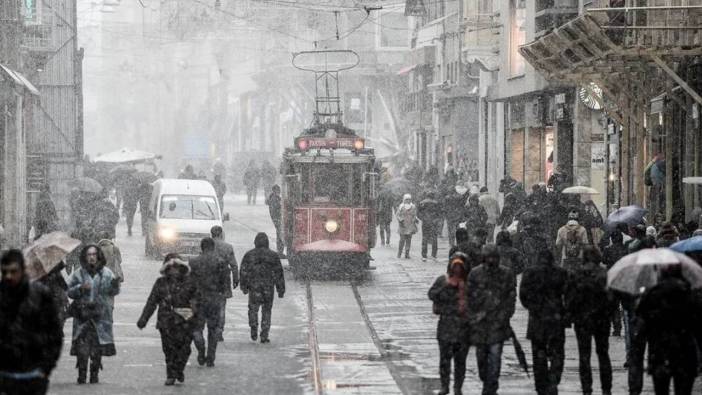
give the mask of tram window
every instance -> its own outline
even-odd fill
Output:
[[[301,178],[301,201],[307,203],[330,203],[348,205],[360,205],[363,200],[363,188],[362,175],[359,171],[355,171],[354,165],[348,164],[318,164],[313,166],[306,166],[301,169],[299,173]]]

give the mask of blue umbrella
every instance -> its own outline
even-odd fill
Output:
[[[680,253],[685,253],[702,252],[702,236],[696,236],[677,242],[670,246],[670,249]]]
[[[612,230],[616,229],[616,226],[621,223],[633,226],[640,224],[643,221],[644,217],[648,210],[636,205],[622,207],[616,210],[609,215],[605,223],[605,228],[608,230]]]

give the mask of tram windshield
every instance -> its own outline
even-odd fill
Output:
[[[359,206],[363,205],[364,195],[364,186],[362,181],[364,168],[360,165],[348,164],[315,164],[313,165],[304,165],[301,169],[301,183],[302,185],[301,196],[302,203],[317,204],[330,203],[340,205],[346,205]]]

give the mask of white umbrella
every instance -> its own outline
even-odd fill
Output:
[[[567,194],[587,194],[594,195],[599,194],[599,191],[591,187],[585,186],[573,186],[571,187],[565,188],[562,192],[562,193]]]
[[[685,280],[689,282],[692,288],[702,288],[702,268],[693,260],[685,255],[666,248],[658,249],[645,249],[626,256],[619,260],[607,273],[607,286],[611,289],[634,295],[639,295],[659,283],[661,268],[672,265],[681,265],[682,275]]]
[[[684,177],[683,179],[683,183],[688,184],[702,184],[702,177]]]
[[[24,249],[23,253],[27,262],[26,269],[30,279],[34,280],[43,277],[53,269],[72,251],[81,244],[80,240],[74,239],[63,232],[57,231],[42,236]]]
[[[95,162],[108,163],[134,163],[143,162],[159,158],[159,156],[154,153],[126,148],[122,148],[122,149],[100,155],[95,158]]]

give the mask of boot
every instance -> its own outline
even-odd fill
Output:
[[[438,393],[438,395],[448,395],[450,393],[448,385],[446,386],[442,386],[441,390]]]
[[[95,358],[91,356],[90,373],[90,381],[88,381],[92,384],[96,384],[99,383],[99,371],[101,368],[101,358],[99,357]]]
[[[86,382],[87,371],[87,367],[79,367],[78,369],[78,373],[77,384],[85,384]]]

